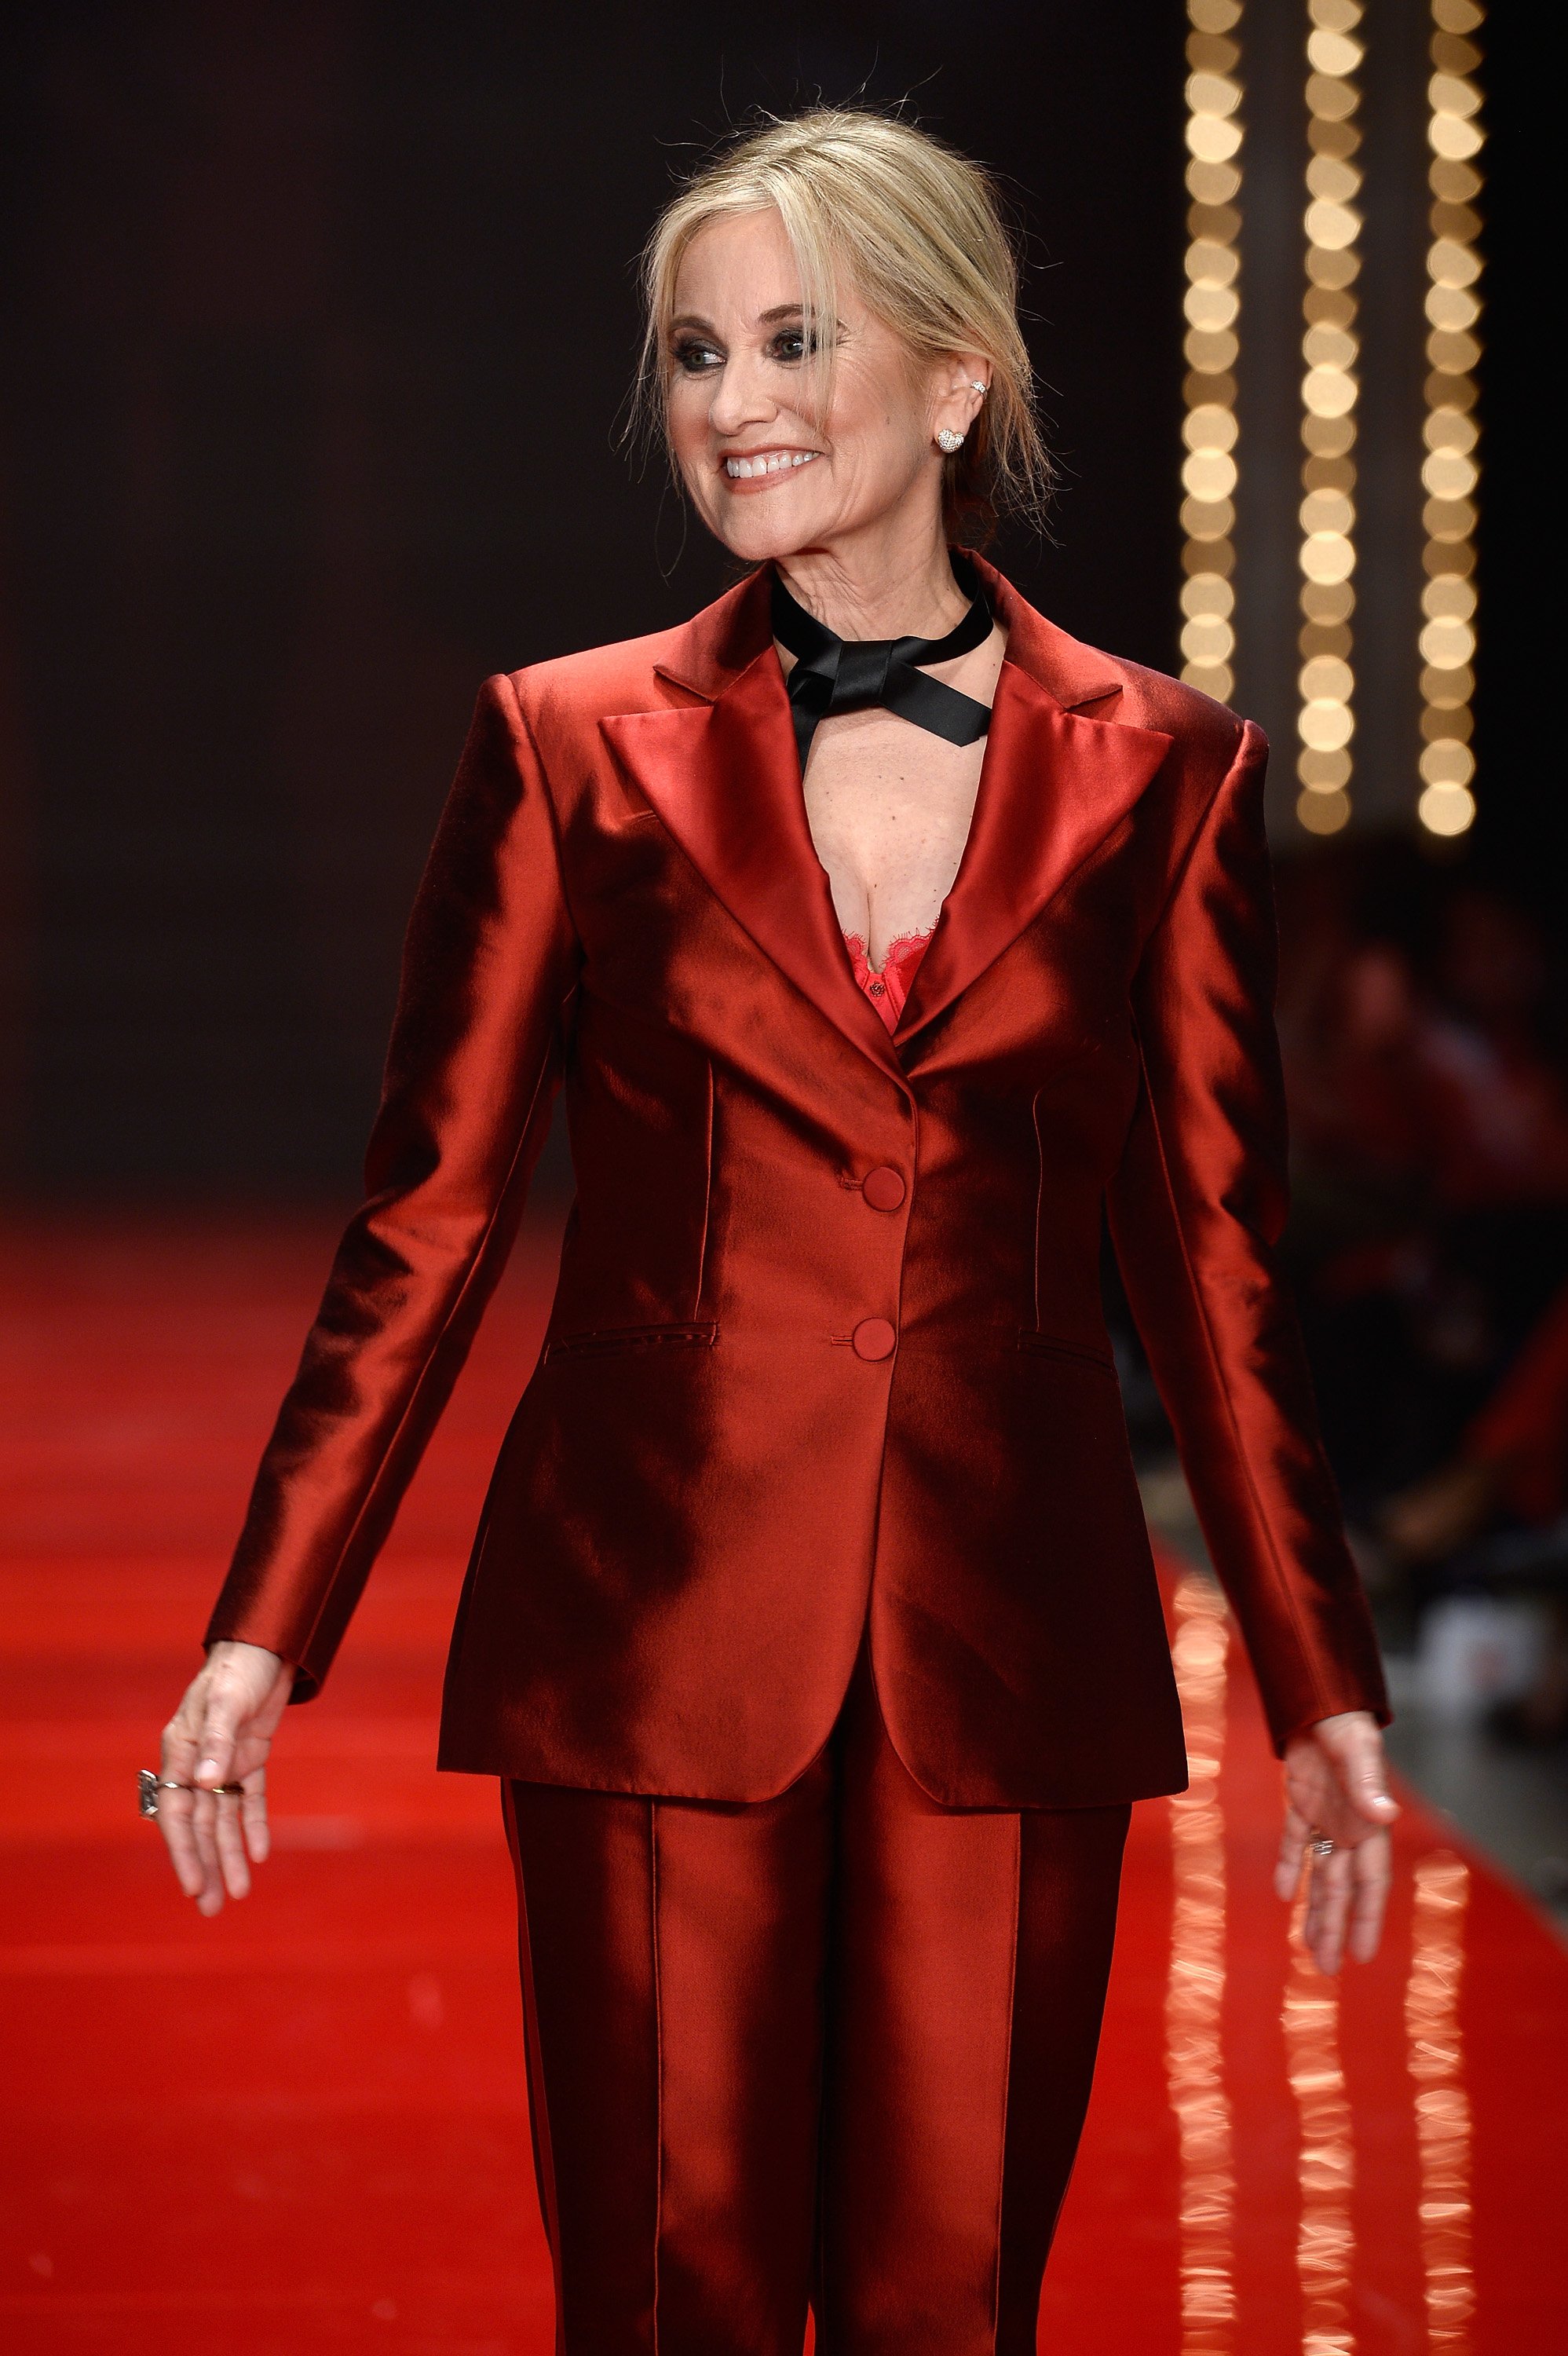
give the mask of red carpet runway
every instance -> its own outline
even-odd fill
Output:
[[[1,1962],[5,2110],[0,2246],[0,2348],[17,2356],[295,2356],[380,2350],[391,2356],[545,2356],[552,2342],[549,2273],[534,2209],[522,2077],[511,1890],[494,1787],[431,1771],[440,1666],[464,1555],[491,1456],[538,1345],[551,1248],[543,1230],[527,1238],[325,1697],[288,1718],[273,1778],[277,1851],[251,1901],[205,1924],[175,1892],[155,1832],[134,1818],[134,1778],[182,1685],[257,1454],[325,1270],[325,1237],[279,1224],[9,1228],[0,1368]],[[1136,1811],[1107,2029],[1089,2130],[1047,2290],[1040,2345],[1060,2356],[1561,2355],[1568,2350],[1568,1955],[1528,1904],[1418,1804],[1403,1818],[1392,1928],[1381,1959],[1334,1988],[1300,1969],[1269,1879],[1277,1783],[1233,1638],[1206,1583],[1171,1566],[1171,1604],[1196,1775],[1189,1796]]]

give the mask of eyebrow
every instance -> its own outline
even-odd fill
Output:
[[[758,324],[767,326],[803,316],[803,306],[797,302],[777,305],[759,315]],[[683,314],[670,319],[670,329],[691,328],[712,334],[717,333],[710,322],[698,315]]]

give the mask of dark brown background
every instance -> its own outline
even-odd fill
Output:
[[[585,5],[57,4],[12,9],[5,40],[4,595],[0,605],[0,844],[6,907],[0,1108],[6,1182],[25,1194],[219,1197],[349,1193],[372,1105],[405,911],[479,679],[487,671],[677,619],[709,596],[720,575],[653,467],[638,481],[614,442],[637,334],[631,262],[675,169],[747,109],[812,98],[892,100],[1008,176],[1031,236],[1030,327],[1064,474],[1054,544],[1001,551],[1026,592],[1072,630],[1165,668],[1175,660],[1184,11],[1171,0],[1046,1],[624,10]],[[1541,873],[1545,811],[1529,741],[1499,717],[1530,670],[1529,629],[1503,629],[1501,538],[1533,490],[1528,417],[1507,390],[1532,306],[1506,265],[1493,272],[1491,406],[1511,427],[1490,444],[1481,855]],[[1490,158],[1498,248],[1529,210],[1528,160],[1498,137]],[[1494,36],[1494,123],[1507,129],[1509,33]]]

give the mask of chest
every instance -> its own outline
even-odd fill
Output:
[[[806,818],[816,852],[827,874],[840,926],[866,941],[872,964],[880,965],[891,940],[933,929],[958,870],[972,822],[985,748],[984,741],[957,747],[880,709],[824,721],[816,731],[804,784]]]

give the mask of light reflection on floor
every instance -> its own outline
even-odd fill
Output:
[[[1172,1593],[1173,1657],[1184,1718],[1190,1780],[1189,1789],[1169,1801],[1174,1894],[1166,2014],[1168,2085],[1179,2135],[1180,2301],[1183,2356],[1229,2356],[1235,2314],[1232,2239],[1235,2189],[1229,2103],[1225,2088],[1222,2030],[1226,1957],[1226,1867],[1224,1818],[1218,1790],[1225,1741],[1229,1621],[1219,1593],[1206,1577],[1183,1575]]]
[[[1416,2086],[1415,2107],[1421,2172],[1419,2209],[1429,2346],[1432,2351],[1462,2351],[1467,2347],[1475,2301],[1471,2253],[1470,2150],[1471,2125],[1459,2005],[1465,1958],[1465,1921],[1471,1874],[1462,1859],[1442,1848],[1420,1859],[1415,1866],[1411,1962],[1404,2002],[1410,2072]]]
[[[1302,1938],[1306,1899],[1298,1897],[1290,1922],[1290,1962],[1282,2010],[1289,2083],[1298,2110],[1300,2210],[1296,2241],[1296,2263],[1303,2308],[1302,2356],[1353,2356],[1355,2346],[1349,2308],[1355,2244],[1351,2203],[1356,2169],[1352,2118],[1339,2051],[1339,1985],[1317,1971]]]

